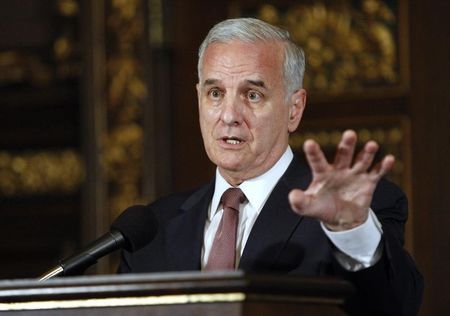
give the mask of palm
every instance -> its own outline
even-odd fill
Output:
[[[318,145],[312,141],[305,142],[304,149],[313,174],[313,179],[307,190],[293,190],[289,197],[293,210],[299,214],[315,218],[321,221],[330,228],[334,230],[342,230],[352,228],[364,222],[367,216],[374,189],[380,178],[390,170],[395,160],[392,156],[385,157],[383,161],[369,171],[375,154],[379,146],[373,142],[368,142],[352,164],[354,149],[356,142],[356,134],[352,131],[348,131],[343,134],[333,165],[328,163]]]

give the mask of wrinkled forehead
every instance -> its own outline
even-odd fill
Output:
[[[216,42],[209,45],[206,49],[203,58],[203,63],[200,72],[200,81],[208,80],[212,78],[217,79],[228,76],[243,75],[257,77],[261,79],[282,80],[284,53],[283,43],[275,41],[265,42],[262,41],[251,43],[240,41],[231,41],[226,43],[220,42]]]

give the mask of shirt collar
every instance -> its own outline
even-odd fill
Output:
[[[288,146],[285,152],[275,164],[267,171],[263,174],[254,178],[245,181],[238,186],[244,193],[249,203],[257,212],[259,214],[263,206],[276,184],[288,167],[293,158],[293,153],[290,147]],[[209,217],[210,221],[217,211],[220,205],[220,199],[225,190],[233,186],[228,183],[221,175],[217,167],[216,169],[215,190],[210,206]]]

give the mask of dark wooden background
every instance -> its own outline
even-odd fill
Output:
[[[110,222],[122,205],[148,202],[171,192],[195,187],[209,180],[214,170],[204,153],[199,127],[195,89],[197,48],[211,26],[230,15],[239,3],[251,6],[252,1],[172,1],[137,0],[117,9],[109,0],[89,1],[26,0],[20,1],[1,1],[0,7],[0,279],[36,277],[61,258],[106,231]],[[411,223],[408,227],[408,246],[425,276],[426,290],[421,315],[450,315],[450,228],[450,163],[450,43],[449,2],[445,0],[398,1],[405,16],[401,42],[407,77],[403,87],[395,92],[362,93],[355,97],[347,94],[324,98],[318,92],[309,95],[303,130],[310,131],[327,123],[355,126],[367,124],[383,127],[401,125],[406,134],[400,153],[405,167],[400,183],[409,195],[411,204]],[[64,178],[50,182],[44,181],[45,172],[58,172],[59,168],[46,170],[31,158],[37,155],[56,157],[74,171],[79,181]],[[111,136],[105,146],[105,135],[114,135],[116,126],[122,127],[135,143],[112,146],[121,140]],[[109,272],[114,266],[114,258],[101,264],[90,273]],[[122,181],[123,175],[110,172],[122,168],[141,175]],[[129,86],[117,80],[116,69],[128,72]],[[27,182],[29,178],[24,170],[30,170],[38,175],[36,182]],[[125,87],[122,94],[114,95],[114,87]],[[74,181],[72,186],[61,185],[59,181]],[[75,158],[68,165],[67,152]],[[126,58],[134,56],[137,67]],[[135,153],[135,144],[143,146]],[[76,173],[80,164],[84,171]],[[16,184],[12,174],[20,178]],[[119,19],[115,12],[123,12]]]

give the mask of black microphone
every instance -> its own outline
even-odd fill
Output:
[[[82,272],[88,267],[96,263],[98,259],[118,249],[123,248],[129,252],[133,252],[143,247],[152,241],[156,235],[158,228],[158,222],[153,212],[144,206],[138,205],[127,208],[112,224],[109,232],[88,245],[85,249],[63,260],[55,267],[47,272],[39,278],[40,282],[54,277],[65,275],[74,275]]]

